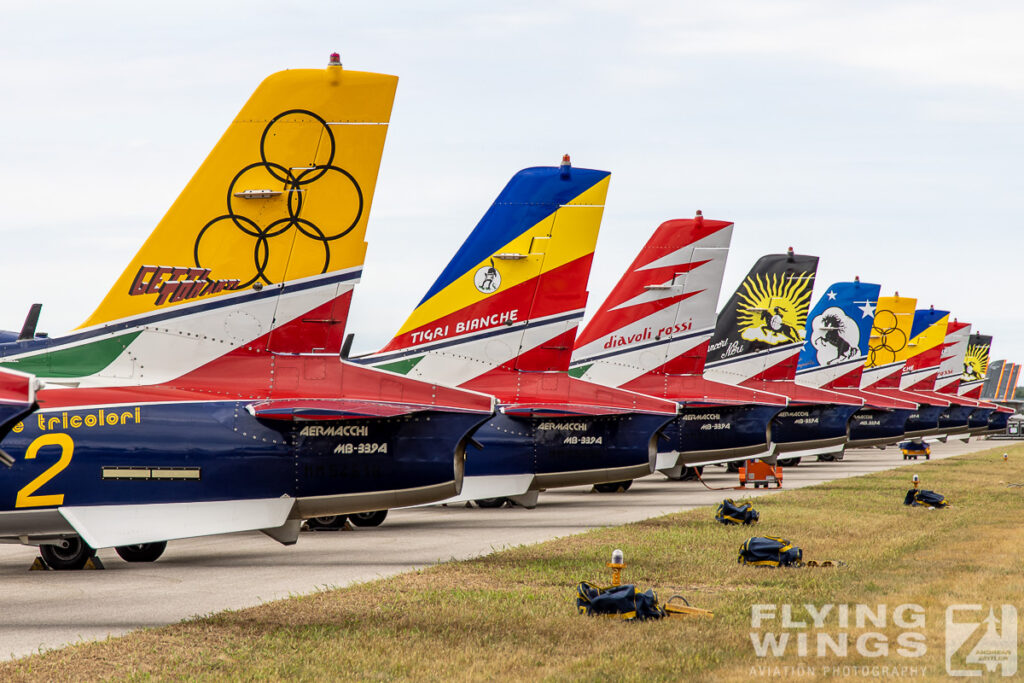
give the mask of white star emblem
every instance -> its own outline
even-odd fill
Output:
[[[875,312],[875,308],[871,301],[864,301],[862,306],[856,307],[862,311],[862,318],[873,317]]]
[[[827,292],[827,296],[830,301],[834,301],[836,298],[836,293],[830,290],[831,291]]]

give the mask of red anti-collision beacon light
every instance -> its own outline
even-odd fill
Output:
[[[332,52],[329,58],[329,66],[341,66],[340,54],[336,52]]]
[[[700,209],[696,210],[694,221],[696,226],[701,227],[703,223],[703,215]]]
[[[571,166],[571,160],[569,154],[564,154],[562,158],[561,164],[559,169],[559,173],[560,177],[565,178],[569,177]]]

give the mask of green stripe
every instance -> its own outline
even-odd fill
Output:
[[[406,359],[374,366],[379,369],[403,375],[407,375],[426,355],[417,357]]]
[[[80,377],[94,374],[106,368],[141,334],[141,330],[70,348],[53,351],[48,351],[10,361],[0,362],[0,366],[44,377]]]
[[[568,369],[568,375],[574,378],[579,378],[594,364],[592,363],[583,365]]]

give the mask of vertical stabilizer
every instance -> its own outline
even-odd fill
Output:
[[[981,391],[988,368],[992,339],[991,335],[976,334],[970,334],[964,359],[963,370],[960,387],[960,395],[974,399],[980,398]]]
[[[949,312],[930,308],[915,311],[911,335],[907,348],[911,355],[908,359],[901,378],[900,389],[915,391],[933,391],[938,374],[944,342],[946,338]]]
[[[948,323],[946,337],[942,350],[942,357],[936,382],[936,391],[954,395],[958,394],[962,374],[972,325],[954,320]]]
[[[805,327],[819,257],[795,254],[791,253],[764,256],[758,261],[718,315],[715,331],[709,343],[705,375],[710,380],[734,384],[750,381],[792,380],[795,376],[798,355],[804,343]]]
[[[610,176],[606,171],[570,167],[567,158],[561,167],[539,167],[522,170],[512,178],[393,339],[377,354],[358,361],[417,378],[458,385],[495,370],[567,371],[575,334],[586,304],[588,280]]]
[[[717,304],[733,229],[731,222],[706,220],[699,214],[695,219],[669,220],[659,226],[577,339],[570,374],[583,379],[613,386],[622,386],[647,373],[700,375],[703,370],[708,342],[714,329]]]
[[[75,383],[112,384],[152,384],[172,379],[264,336],[267,350],[289,353],[338,353],[343,335],[352,286],[359,279],[365,252],[364,237],[397,82],[396,77],[345,70],[334,57],[327,69],[300,69],[275,73],[262,82],[94,312],[79,329],[66,337],[38,340],[0,349],[8,365],[51,378],[75,378]]]
[[[862,378],[862,387],[866,389],[879,388],[898,389],[903,369],[909,356],[908,343],[911,337],[914,318],[914,312],[917,300],[913,298],[901,297],[897,294],[890,297],[880,297],[878,301]]]
[[[828,287],[812,309],[807,319],[806,340],[799,357],[796,382],[809,386],[830,389],[859,388],[865,359],[870,349],[870,337],[881,285],[857,281],[841,282]]]

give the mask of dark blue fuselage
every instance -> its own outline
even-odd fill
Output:
[[[989,419],[988,426],[988,431],[1001,431],[1007,428],[1009,418],[1012,414],[997,411],[992,413]]]
[[[784,408],[780,406],[749,404],[732,406],[683,406],[679,416],[673,420],[662,430],[663,438],[659,442],[658,450],[662,452],[675,451],[679,453],[679,463],[684,464],[697,463],[722,459],[739,459],[767,450],[770,441],[769,426],[771,420]]]
[[[780,413],[772,420],[772,439],[777,445],[777,452],[782,453],[844,445],[848,435],[848,423],[852,415],[859,410],[860,406],[824,404],[790,406]]]
[[[912,413],[912,409],[888,409],[862,408],[855,413],[851,419],[849,426],[849,436],[848,447],[862,447],[894,443],[903,437],[908,417]]]
[[[0,468],[0,510],[60,506],[169,503],[263,498],[325,496],[418,488],[453,481],[461,464],[455,453],[459,442],[484,416],[469,413],[427,412],[392,418],[297,422],[255,419],[240,402],[204,402],[58,410],[32,413],[0,442],[0,447],[15,460],[11,469]]]
[[[907,437],[922,436],[938,433],[939,428],[938,423],[939,417],[946,407],[934,405],[921,405],[917,410],[911,413],[908,417],[905,429],[905,433]]]
[[[968,426],[970,430],[984,430],[988,428],[989,421],[995,410],[994,408],[976,408],[970,415],[968,419]]]
[[[514,417],[499,413],[473,433],[473,438],[482,448],[467,448],[466,476],[481,476],[535,474],[548,486],[583,484],[586,472],[622,470],[624,475],[619,479],[639,476],[625,471],[647,468],[648,474],[652,463],[650,441],[655,434],[671,417],[661,415],[633,414],[603,416],[540,417]],[[598,473],[592,483],[602,483],[609,478]]]
[[[965,432],[968,427],[969,416],[975,410],[974,406],[955,405],[954,404],[945,409],[939,416],[938,421],[938,425],[941,429],[953,432]]]

